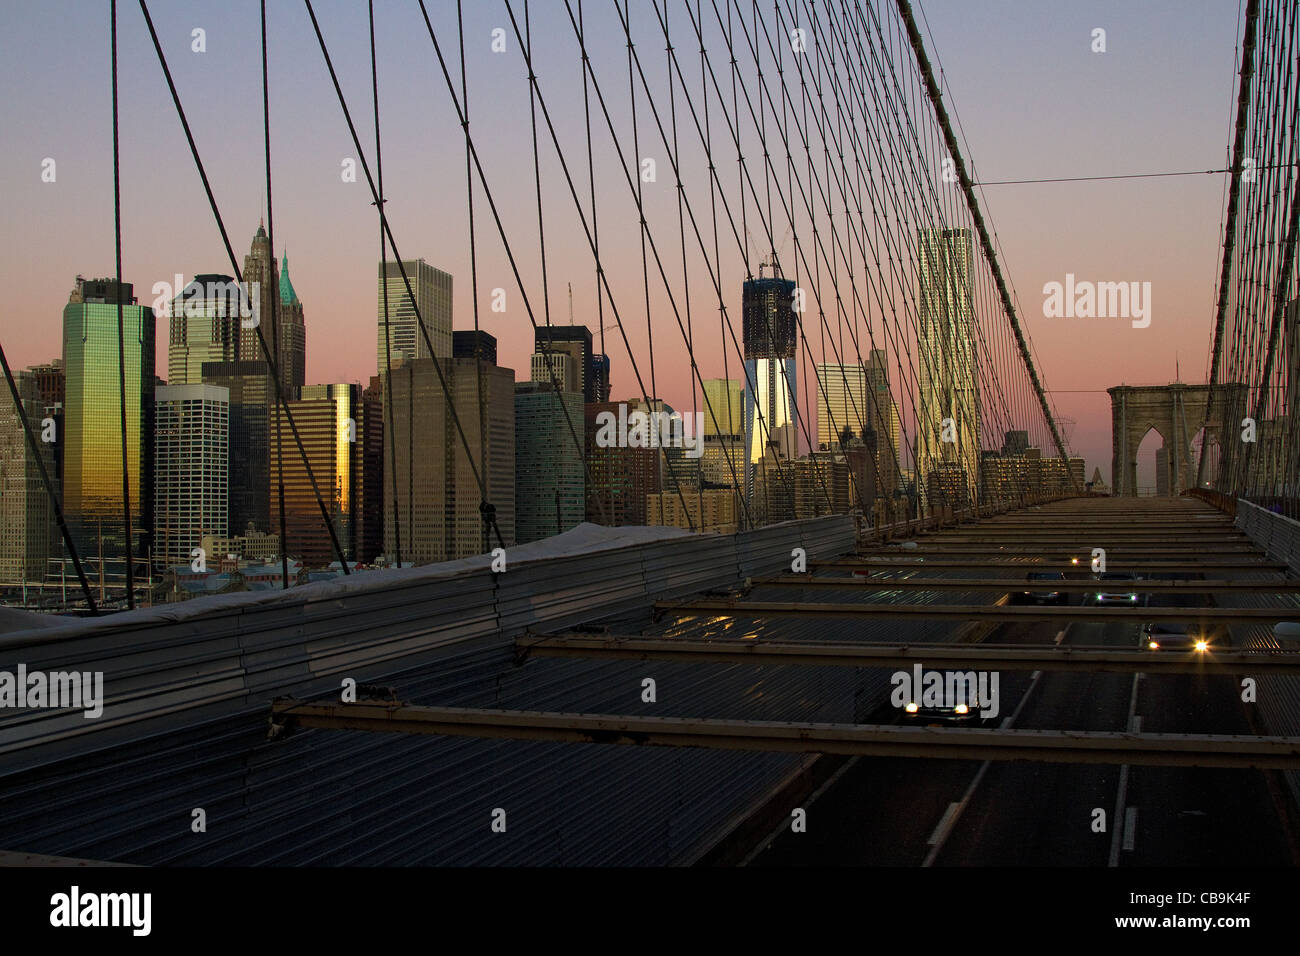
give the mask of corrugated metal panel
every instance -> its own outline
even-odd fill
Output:
[[[272,696],[333,697],[342,677],[396,686],[404,699],[426,704],[785,720],[852,721],[873,708],[889,684],[881,670],[538,658],[515,664],[513,638],[526,626],[553,630],[598,619],[650,627],[649,602],[788,568],[792,547],[823,558],[852,550],[855,532],[850,518],[826,518],[734,536],[689,536],[511,565],[507,574],[494,576],[483,565],[457,574],[385,586],[382,578],[304,589],[310,596],[215,603],[206,614],[168,612],[149,620],[107,622],[42,643],[47,632],[0,639],[0,667],[105,670],[110,705],[101,721],[45,712],[0,717],[0,845],[9,849],[141,863],[228,864],[658,864],[688,861],[712,844],[720,827],[778,784],[802,758],[793,756],[313,731],[267,742],[268,702]],[[931,621],[904,625],[776,619],[738,624],[785,637],[933,641],[951,638],[953,626]],[[507,809],[507,833],[490,832],[492,808]],[[191,809],[207,811],[208,833],[190,832]],[[641,702],[641,679],[657,680],[658,702]],[[929,595],[931,600],[988,602],[991,595]],[[662,625],[677,634],[705,624]]]

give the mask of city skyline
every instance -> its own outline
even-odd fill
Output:
[[[960,89],[957,105],[982,180],[1071,174],[1071,157],[1056,150],[1070,119],[1045,110],[1047,99],[1103,84],[1076,120],[1094,132],[1076,161],[1103,160],[1104,173],[1219,167],[1232,96],[1235,12],[1204,2],[1195,17],[1162,17],[1168,3],[1131,10],[1117,4],[1059,15],[998,1],[986,17],[955,3],[926,5],[947,80]],[[1172,380],[1177,357],[1197,354],[1206,338],[1213,306],[1210,282],[1197,292],[1171,280],[1175,261],[1214,261],[1222,177],[1184,178],[983,189],[1028,330],[1061,415],[1076,419],[1070,441],[1092,466],[1108,462],[1106,386]],[[363,194],[366,185],[339,183],[338,159],[352,152],[335,103],[318,92],[310,102],[287,76],[271,76],[277,167],[285,172],[276,194],[276,245],[293,250],[295,281],[312,302],[312,382],[366,382],[374,372],[347,343],[365,330],[359,320],[373,292],[365,273],[378,256],[373,206],[350,206],[348,188]],[[218,239],[193,197],[194,171],[181,162],[159,172],[142,193],[142,156],[130,142],[124,153],[124,274],[141,286],[185,270],[229,272]],[[468,320],[473,313],[464,227],[464,173],[446,153],[444,180],[460,186],[433,204],[427,170],[403,158],[409,146],[429,141],[420,127],[392,123],[386,134],[386,179],[394,199],[388,212],[405,256],[422,256],[458,278],[453,313]],[[1125,331],[1116,323],[1045,319],[1038,307],[1040,285],[1066,276],[1125,278],[1136,249],[1160,250],[1141,267],[1154,282],[1157,330]],[[112,237],[80,233],[41,256],[17,289],[17,313],[28,315],[32,334],[10,340],[15,366],[45,362],[59,350],[37,320],[74,273],[108,275]],[[34,171],[9,183],[14,214],[55,222],[72,210],[103,209],[103,170],[91,177],[63,155],[59,122],[33,138],[41,155],[13,161]],[[520,328],[532,332],[496,237],[479,230],[479,321],[503,342],[502,365],[525,369],[516,350]],[[550,200],[552,222],[571,222],[576,233],[548,249],[553,270],[549,301],[531,293],[536,321],[565,324],[564,279],[572,283],[576,317],[596,331],[597,304],[591,268],[564,264],[581,250],[581,228],[557,199]],[[260,155],[260,136],[251,124],[238,154],[208,156],[219,200],[236,237],[266,204],[256,175],[244,175]],[[398,16],[379,19],[380,42],[392,51],[393,78],[380,88],[395,117],[417,89],[432,109],[431,126],[450,109],[432,74],[408,67],[401,51],[426,40]],[[1077,50],[1044,90],[1017,92],[1024,102],[1010,110],[997,64],[1023,60],[1006,52],[1020,36],[1051,38],[1051,49]],[[190,8],[156,11],[183,96],[201,103],[218,92],[204,59],[189,52]],[[177,131],[146,42],[137,58],[123,56],[124,84],[149,107],[154,140],[172,139]],[[279,57],[314,76],[322,70],[318,53],[298,41],[310,27],[300,9],[271,10],[269,26]],[[519,183],[505,216],[509,225],[536,213],[523,156],[487,167],[492,183]],[[93,101],[104,94],[88,74],[73,73],[48,90],[38,88],[16,114],[20,130],[48,98],[67,97],[69,84]],[[680,362],[667,362],[658,391],[677,407],[699,406]],[[1087,223],[1069,256],[1052,258],[1039,240],[1046,224]],[[495,61],[470,61],[473,82],[517,105],[519,96]],[[1178,119],[1158,141],[1142,131],[1129,89],[1141,89],[1144,107]],[[152,221],[178,221],[161,211],[179,201],[194,229],[173,230],[165,247],[150,241]],[[625,240],[608,234],[605,252],[612,262],[637,263],[635,228]],[[325,6],[327,35],[359,26],[356,11]],[[70,16],[71,37],[94,63],[107,52],[76,37],[96,27]],[[1110,45],[1106,54],[1093,54],[1086,41],[1095,19],[1108,25]],[[603,348],[617,367],[628,368],[620,334],[612,329]],[[48,154],[60,160],[58,184],[40,182],[38,159]],[[1148,219],[1168,224],[1171,238],[1158,245],[1142,238]],[[351,98],[360,101],[366,75],[359,64],[344,78]],[[645,349],[644,314],[624,325],[635,350]],[[429,226],[447,218],[434,212],[446,201],[459,208],[456,230]],[[232,95],[257,96],[253,70],[233,80]],[[672,320],[666,297],[651,287],[655,323]],[[592,12],[596,35],[618,34],[616,18]],[[708,277],[698,273],[691,283],[701,311],[708,307]],[[1016,151],[1001,143],[1008,124],[1045,133],[1015,137]],[[511,300],[504,315],[491,312],[491,292],[500,286]],[[489,16],[469,8],[466,29],[490,31]],[[235,14],[221,36],[228,55],[231,31],[256,29]],[[123,19],[124,54],[142,40],[130,21]],[[486,143],[499,131],[486,110],[478,117]],[[1221,102],[1221,111],[1190,113],[1186,102]],[[535,251],[520,263],[532,285],[538,273]],[[723,273],[729,287],[744,273],[734,258]],[[1028,71],[1044,57],[1039,44],[1017,68]],[[40,38],[16,45],[15,70]],[[38,20],[15,24],[17,36],[45,28]],[[1022,25],[1014,36],[989,25],[1014,19]],[[1124,345],[1143,332],[1157,348]],[[1140,222],[1128,211],[1139,198],[1146,212]],[[1090,370],[1107,367],[1112,377],[1098,382]],[[107,149],[107,128],[89,131]],[[1183,361],[1184,379],[1204,373]],[[685,353],[665,332],[662,347]],[[326,210],[336,226],[320,228]],[[1155,453],[1144,445],[1143,468]],[[1094,224],[1109,220],[1112,236]],[[728,303],[738,325],[739,302]],[[1138,46],[1153,57],[1135,59]],[[702,368],[706,378],[725,370]]]
[[[653,0],[237,0],[0,5],[7,97],[1,253],[11,263],[0,346],[9,399],[0,417],[0,871],[24,868],[5,911],[16,934],[95,926],[103,939],[254,930],[341,939],[429,928],[427,892],[386,888],[382,868],[867,868],[872,896],[1038,943],[1062,928],[1269,928],[1278,875],[1300,858],[1300,290],[1300,0]],[[302,875],[316,901],[351,900],[340,914],[283,918],[304,891],[253,893],[269,868]],[[240,874],[193,887],[195,869]]]

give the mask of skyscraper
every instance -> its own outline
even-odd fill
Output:
[[[495,337],[483,330],[455,330],[453,334],[453,358],[459,358],[478,359],[488,365],[497,365],[497,341]]]
[[[704,436],[739,436],[744,434],[743,398],[744,386],[740,381],[720,379],[704,379],[703,384],[703,394],[706,402],[699,410],[704,413]]]
[[[202,364],[210,362],[227,362],[236,360],[240,353],[241,326],[240,321],[241,294],[237,283],[231,276],[220,274],[198,274],[169,304],[168,385],[202,384]]]
[[[392,403],[390,428],[385,420],[385,463],[394,469],[402,562],[420,564],[478,555],[498,545],[495,536],[486,542],[479,504],[484,499],[473,472],[478,470],[486,485],[487,500],[494,506],[497,524],[506,547],[515,544],[515,498],[514,371],[471,358],[453,358],[439,360],[465,437],[462,443],[432,359],[416,359],[394,368],[389,385]],[[395,558],[393,479],[384,479],[384,553],[390,560]]]
[[[122,309],[125,370],[127,460],[125,464],[130,499],[133,554],[145,556],[152,527],[153,397],[155,358],[155,320],[152,308],[137,305],[131,284],[108,279],[87,280],[79,275],[63,314],[63,352],[66,391],[64,445],[63,508],[80,555],[98,555],[101,528],[105,560],[115,559],[112,572],[123,571],[127,546],[123,526],[123,472],[119,378],[118,302]]]
[[[591,332],[587,327],[579,325],[539,326],[535,332],[535,353],[542,354],[564,353],[572,357],[577,383],[576,391],[582,391],[584,403],[599,401],[602,388],[607,388],[608,368],[599,364],[594,352]]]
[[[27,370],[35,381],[38,397],[48,410],[56,406],[61,407],[65,399],[66,378],[62,359],[56,359],[51,362],[33,366]]]
[[[363,444],[361,466],[362,471],[361,502],[358,512],[357,557],[360,562],[371,563],[383,552],[383,526],[384,484],[385,480],[383,394],[381,378],[377,375],[370,378],[369,386],[362,391],[361,402],[362,417],[358,419],[358,440]]]
[[[259,327],[268,349],[273,349],[276,341],[279,316],[273,311],[273,286],[278,287],[278,274],[269,239],[263,224],[259,223],[248,253],[244,259],[242,277],[248,289],[252,316],[241,316],[238,360],[257,361],[266,359],[258,333]],[[281,381],[285,388],[285,397],[290,398],[295,394],[282,372]],[[275,356],[277,367],[285,365],[280,356]]]
[[[960,482],[967,488],[966,500],[974,499],[978,486],[980,428],[972,286],[972,251],[970,229],[922,229],[919,233],[918,256],[919,305],[918,343],[919,385],[917,452],[917,488],[925,505],[944,503],[930,500],[935,489],[946,495]],[[943,476],[932,483],[927,477],[943,465]]]
[[[322,568],[337,560],[312,484],[314,478],[343,553],[349,562],[370,561],[375,555],[361,553],[366,537],[364,525],[367,509],[364,468],[367,446],[376,440],[366,430],[380,424],[369,415],[358,383],[305,385],[299,398],[288,403],[311,468],[311,477],[290,431],[283,407],[273,411],[283,434],[279,449],[271,446],[271,490],[269,504],[271,528],[279,529],[279,495],[276,476],[283,470],[286,542],[282,543],[285,553],[309,568]]]
[[[560,391],[582,394],[581,377],[578,372],[577,364],[572,356],[562,350],[548,353],[539,352],[532,354],[530,362],[531,382],[548,385],[553,390],[557,386]]]
[[[224,537],[228,534],[229,392],[225,388],[200,384],[160,386],[155,392],[155,458],[154,559],[157,564],[190,564],[193,549],[200,547],[205,534]]]
[[[743,337],[746,373],[744,400],[744,441],[752,478],[752,466],[762,460],[771,442],[776,442],[780,457],[793,458],[797,453],[795,424],[797,415],[796,390],[797,319],[794,309],[795,283],[778,276],[745,280],[743,288]]]
[[[390,362],[394,367],[403,362],[430,356],[429,346],[420,330],[420,318],[438,359],[450,358],[452,351],[452,276],[420,260],[403,260],[401,267],[393,260],[379,265],[377,348],[378,369],[383,373]],[[414,296],[408,295],[402,274],[404,268]],[[388,316],[385,322],[385,287],[387,291]],[[387,350],[385,333],[387,328]]]
[[[586,489],[586,521],[610,526],[643,525],[647,523],[647,496],[661,489],[659,469],[660,452],[655,448],[635,447],[602,447],[597,444],[598,418],[602,414],[618,416],[620,403],[603,402],[584,404],[585,447],[588,475]]]
[[[594,356],[593,362],[594,376],[594,389],[595,401],[608,403],[611,392],[611,363],[608,354],[598,354]]]
[[[847,427],[859,439],[864,429],[872,424],[871,406],[872,400],[868,369],[860,365],[818,364],[815,369],[818,380],[817,394],[818,426],[817,436],[818,448],[836,450]]]
[[[574,391],[556,392],[550,383],[534,382],[515,383],[515,526],[517,543],[523,544],[566,531],[582,522],[585,516],[585,490],[583,456],[584,424],[582,393]]]
[[[703,401],[699,411],[703,413],[704,429],[703,446],[700,466],[703,480],[715,485],[724,485],[731,488],[743,488],[746,471],[746,457],[744,451],[744,388],[741,382],[728,379],[706,379],[703,383]]]
[[[51,501],[41,477],[38,464],[12,400],[0,403],[0,583],[38,582],[45,579],[49,557],[59,553],[58,535]],[[17,372],[15,378],[24,410],[50,477],[54,480],[54,450],[57,443],[41,441],[42,421],[46,410],[37,376],[30,372]]]
[[[59,358],[47,363],[32,366],[26,371],[34,380],[38,399],[43,412],[30,422],[33,428],[47,417],[53,420],[55,440],[49,443],[53,456],[53,466],[51,477],[61,482],[62,476],[64,415],[66,380],[63,360]]]
[[[264,361],[205,362],[201,368],[201,383],[226,388],[229,398],[229,425],[228,444],[231,462],[228,474],[228,528],[231,536],[244,535],[250,523],[259,532],[279,531],[270,522],[268,491],[271,487],[270,454],[274,441],[271,428],[273,410],[276,403],[275,390],[268,366]],[[280,437],[280,445],[286,443],[297,451],[291,433],[286,427]]]
[[[892,394],[887,360],[884,350],[872,349],[869,355],[866,368],[870,399],[868,403],[869,422],[875,438],[875,447],[870,456],[874,464],[873,484],[875,493],[886,498],[892,497],[901,484],[900,462],[903,455],[901,421],[898,405]]]
[[[306,336],[304,308],[290,280],[286,251],[283,256],[279,279],[279,299],[280,319],[278,329],[278,350],[280,371],[286,391],[286,397],[297,395],[306,383]]]

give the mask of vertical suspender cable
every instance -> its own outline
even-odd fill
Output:
[[[272,267],[266,279],[272,286],[271,308],[273,317],[272,334],[272,347],[278,363],[281,354],[279,348],[280,308],[278,283],[271,281],[274,276],[275,249],[273,227],[274,222],[271,183],[268,63],[267,49],[266,6],[265,0],[260,2],[264,136],[268,242],[270,246]],[[280,545],[282,578],[282,590],[289,587],[287,524],[285,509],[285,488],[283,478],[282,434],[280,417],[277,409],[275,428]],[[238,529],[227,529],[232,533]]]
[[[393,414],[390,315],[387,272],[387,244],[384,227],[386,201],[383,188],[380,125],[377,85],[377,68],[373,0],[368,0],[368,7],[372,81],[372,91],[375,133],[376,167],[378,199],[373,202],[379,212],[381,249],[380,283],[383,306],[384,352],[384,407],[386,432],[385,445],[386,468],[390,477],[393,504],[394,558],[397,568],[402,566],[399,498],[396,469],[396,436]],[[408,417],[408,434],[412,429],[412,423]]]
[[[117,306],[117,320],[123,509],[127,608],[134,609],[133,543],[130,488],[130,464],[128,453],[126,398],[125,342],[122,291],[121,220],[120,183],[116,0],[111,0],[111,44],[114,200],[116,285],[114,296]],[[140,389],[152,391],[151,382],[155,370],[140,368]],[[143,433],[145,423],[141,422],[137,440],[143,444],[146,437]],[[143,499],[145,485],[141,472],[140,492]],[[145,465],[142,458],[137,464],[137,469]],[[142,515],[145,510],[142,500]]]

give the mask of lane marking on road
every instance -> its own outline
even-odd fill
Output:
[[[1121,766],[1115,809],[1111,820],[1112,836],[1108,859],[1107,867],[1118,867],[1121,844],[1121,831],[1120,820],[1125,811],[1125,806],[1130,768],[1127,764]],[[1140,681],[1143,676],[1141,672],[1134,674],[1126,722],[1129,732],[1137,732],[1133,729],[1135,719],[1137,719],[1136,710]],[[1123,849],[1132,849],[1130,845]]]
[[[959,802],[951,802],[929,838],[926,845],[931,846],[941,843],[961,805]]]
[[[992,761],[984,761],[979,770],[959,801],[950,804],[942,819],[940,820],[927,843],[931,848],[921,865],[924,869],[932,866],[958,819],[970,800],[984,776],[992,765]],[[1013,712],[1000,723],[999,729],[1009,729],[1020,714],[1042,675],[1041,669],[1032,672],[1028,686]],[[1057,635],[1057,644],[1063,638],[1070,624]]]
[[[800,806],[807,811],[820,797],[843,777],[862,758],[853,755],[847,762],[838,769],[819,787],[808,796]],[[746,867],[757,857],[771,847],[776,840],[785,833],[790,832],[790,820],[785,817],[768,836],[753,847],[737,866]]]
[[[1123,849],[1130,852],[1134,850],[1138,811],[1136,807],[1128,807],[1125,812]]]

